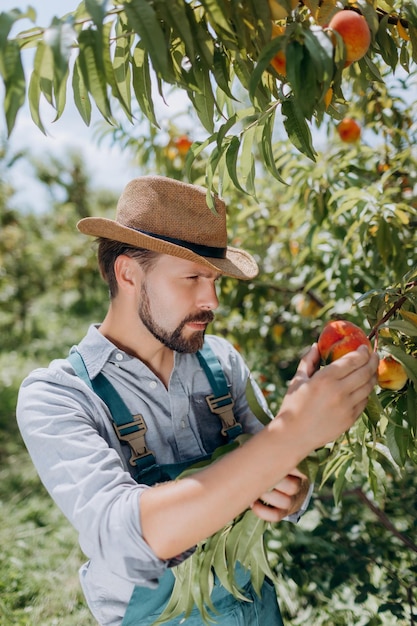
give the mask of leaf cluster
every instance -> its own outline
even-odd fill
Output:
[[[211,154],[207,164],[206,179],[209,187],[215,184],[214,175],[228,176],[236,187],[254,195],[256,170],[252,146],[257,146],[257,157],[272,177],[282,179],[272,145],[275,132],[282,126],[295,147],[311,159],[316,158],[310,124],[313,119],[320,125],[324,118],[341,119],[347,102],[345,86],[352,86],[349,96],[356,100],[362,86],[371,83],[386,84],[378,66],[382,60],[392,73],[399,68],[409,73],[417,58],[417,16],[413,2],[359,0],[353,8],[364,15],[372,34],[372,44],[365,57],[345,70],[345,45],[326,28],[331,16],[342,7],[334,0],[303,0],[282,22],[284,37],[272,37],[273,22],[268,0],[244,2],[235,1],[131,0],[119,1],[83,0],[74,11],[60,18],[55,17],[48,28],[35,27],[11,37],[12,28],[22,18],[37,19],[34,9],[0,13],[0,72],[5,88],[4,108],[9,134],[13,131],[17,114],[27,97],[34,122],[45,133],[40,113],[41,100],[46,100],[60,118],[66,106],[67,84],[71,79],[72,97],[85,124],[90,125],[93,104],[109,124],[117,125],[115,110],[134,125],[138,109],[157,128],[159,123],[154,104],[157,95],[163,98],[166,87],[174,86],[186,94],[206,133],[206,139],[196,142],[190,153],[190,162],[210,145]],[[287,63],[286,76],[279,76],[269,63],[279,50],[285,52]],[[28,47],[35,48],[33,67],[27,85],[21,56]]]

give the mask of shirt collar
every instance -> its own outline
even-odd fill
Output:
[[[71,351],[77,350],[81,355],[85,364],[88,374],[91,379],[95,378],[97,375],[116,352],[120,352],[120,350],[103,335],[98,331],[100,324],[90,326],[87,333],[78,346],[74,347]]]

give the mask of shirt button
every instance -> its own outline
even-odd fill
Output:
[[[149,383],[149,387],[152,389],[155,389],[157,387],[157,383],[156,381],[152,381]]]
[[[121,353],[117,353],[116,356],[116,360],[118,361],[122,361],[123,359],[123,354]]]

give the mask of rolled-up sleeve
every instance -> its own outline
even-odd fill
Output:
[[[101,401],[77,378],[58,368],[54,370],[36,370],[23,383],[20,390],[17,407],[17,419],[21,434],[41,480],[49,493],[79,534],[80,547],[88,558],[101,561],[113,573],[135,584],[153,584],[163,573],[167,566],[167,562],[159,560],[143,538],[140,520],[140,496],[146,486],[137,484],[124,465],[119,443],[112,429],[105,405],[100,406]]]

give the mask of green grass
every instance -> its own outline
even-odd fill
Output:
[[[78,568],[85,559],[78,547],[76,532],[57,508],[40,482],[13,422],[8,430],[0,429],[0,546],[0,626],[92,626],[96,625],[85,603],[78,579]]]

